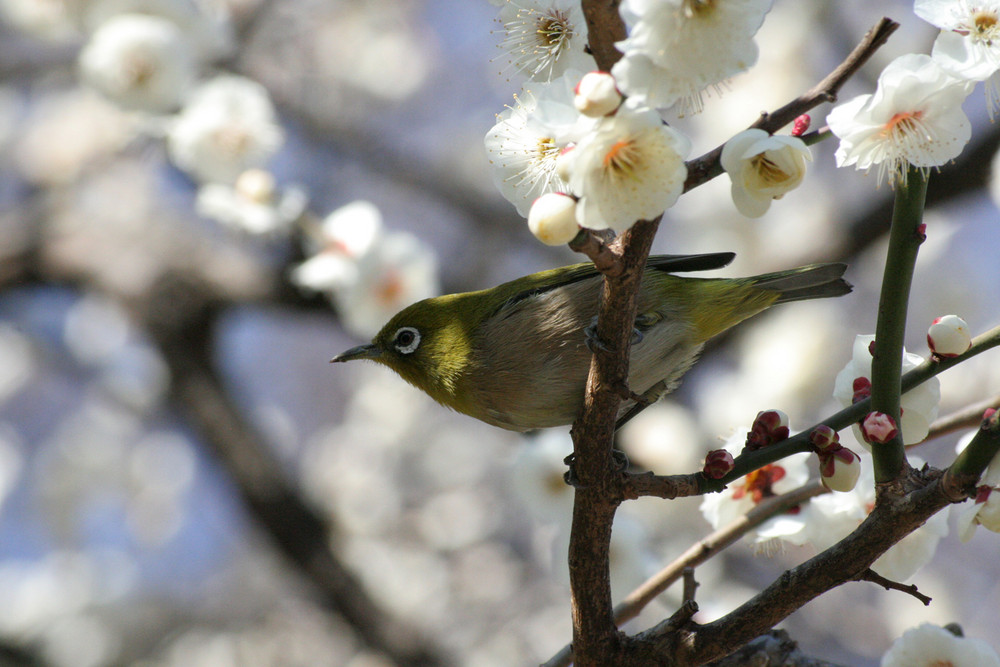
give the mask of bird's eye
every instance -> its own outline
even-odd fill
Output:
[[[393,346],[400,354],[410,354],[416,350],[420,343],[421,337],[419,331],[412,327],[402,327],[396,331],[393,340]]]

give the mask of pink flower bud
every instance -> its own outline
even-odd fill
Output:
[[[703,474],[710,479],[720,479],[730,472],[735,466],[733,455],[724,449],[711,450],[706,457],[705,463],[703,469]]]
[[[802,114],[795,119],[793,123],[793,128],[790,134],[795,137],[800,137],[808,130],[811,123],[811,117],[807,114]]]
[[[881,412],[871,412],[866,416],[861,425],[862,434],[865,440],[870,443],[883,444],[893,439],[898,434],[898,430],[895,420],[890,416]]]
[[[575,212],[577,202],[573,197],[559,193],[548,193],[537,198],[530,209],[527,222],[530,230],[539,240],[548,245],[561,245],[569,242],[579,233],[579,227],[576,221]]]
[[[820,454],[820,466],[821,480],[824,486],[833,491],[844,492],[851,491],[855,486],[860,475],[861,469],[860,458],[850,449],[841,447],[835,451]]]
[[[581,114],[591,117],[599,117],[611,114],[616,111],[624,98],[617,88],[614,77],[606,72],[594,71],[584,75],[575,88],[574,106]]]
[[[789,438],[788,415],[779,410],[767,410],[758,413],[747,436],[746,445],[748,449],[755,450]]]
[[[968,329],[968,324],[961,318],[955,315],[947,315],[934,319],[927,333],[927,342],[932,352],[939,357],[954,357],[965,353],[971,345],[971,336]]]
[[[822,423],[814,429],[810,434],[809,439],[815,451],[820,453],[838,449],[842,447],[839,443],[839,434],[832,428]]]

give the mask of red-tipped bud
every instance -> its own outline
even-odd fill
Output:
[[[871,412],[863,420],[861,426],[862,435],[867,442],[874,444],[883,444],[893,439],[898,434],[898,428],[894,419],[887,414],[880,412]]]
[[[853,389],[852,404],[859,402],[868,398],[871,396],[871,381],[866,377],[862,376],[855,379],[853,383]]]
[[[821,453],[838,449],[843,447],[839,443],[839,434],[832,428],[824,424],[822,424],[813,429],[809,437],[810,443],[816,452]]]
[[[750,431],[747,436],[746,447],[752,451],[789,438],[788,416],[780,410],[768,410],[759,412],[754,421]]]
[[[711,450],[706,457],[703,473],[708,479],[720,479],[733,470],[735,464],[733,455],[724,449]]]
[[[580,229],[576,221],[575,213],[577,202],[572,196],[559,193],[546,193],[536,199],[529,211],[527,222],[530,230],[539,240],[548,245],[561,245],[569,242],[576,236]]]
[[[936,356],[945,358],[958,356],[966,352],[971,346],[971,336],[969,332],[968,325],[963,319],[955,315],[947,315],[934,319],[927,333],[927,342],[931,350]]]
[[[830,490],[841,492],[849,492],[855,487],[861,471],[860,459],[852,450],[842,447],[835,450],[820,454],[820,464],[821,482]]]
[[[868,350],[869,354],[873,357],[875,356],[876,345],[875,344],[875,340],[873,340],[869,343]]]
[[[811,122],[811,117],[807,114],[803,114],[794,119],[791,135],[795,137],[800,137],[809,129]]]

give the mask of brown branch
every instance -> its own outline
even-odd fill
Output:
[[[622,53],[614,46],[615,42],[623,40],[627,37],[625,24],[619,12],[620,0],[582,0],[582,7],[588,30],[588,49],[594,57],[599,69],[603,71],[610,71],[613,65],[622,57]]]
[[[874,571],[869,568],[855,579],[858,581],[865,581],[877,584],[887,590],[896,590],[911,595],[926,606],[930,605],[932,598],[920,593],[915,584],[905,585],[887,578]]]
[[[627,474],[623,476],[622,487],[623,499],[636,499],[642,497],[657,497],[665,499],[673,499],[681,497],[688,497],[705,493],[703,486],[705,479],[701,473],[674,475],[656,475],[650,472],[635,474]]]
[[[841,87],[884,44],[899,25],[887,18],[882,18],[865,36],[841,64],[811,89],[794,100],[772,112],[765,112],[749,127],[763,129],[771,133],[778,130],[802,114],[823,103],[835,101]],[[719,162],[723,146],[721,145],[704,155],[688,162],[688,174],[684,189],[686,191],[694,188],[721,174],[722,168]]]
[[[936,420],[930,426],[927,438],[914,446],[926,443],[931,440],[957,431],[979,427],[984,413],[987,409],[992,408],[996,409],[1000,408],[1000,394],[966,407]]]

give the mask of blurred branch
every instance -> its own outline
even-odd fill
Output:
[[[936,420],[930,426],[927,438],[918,445],[953,432],[980,426],[985,411],[990,408],[1000,409],[1000,394],[963,408]]]

